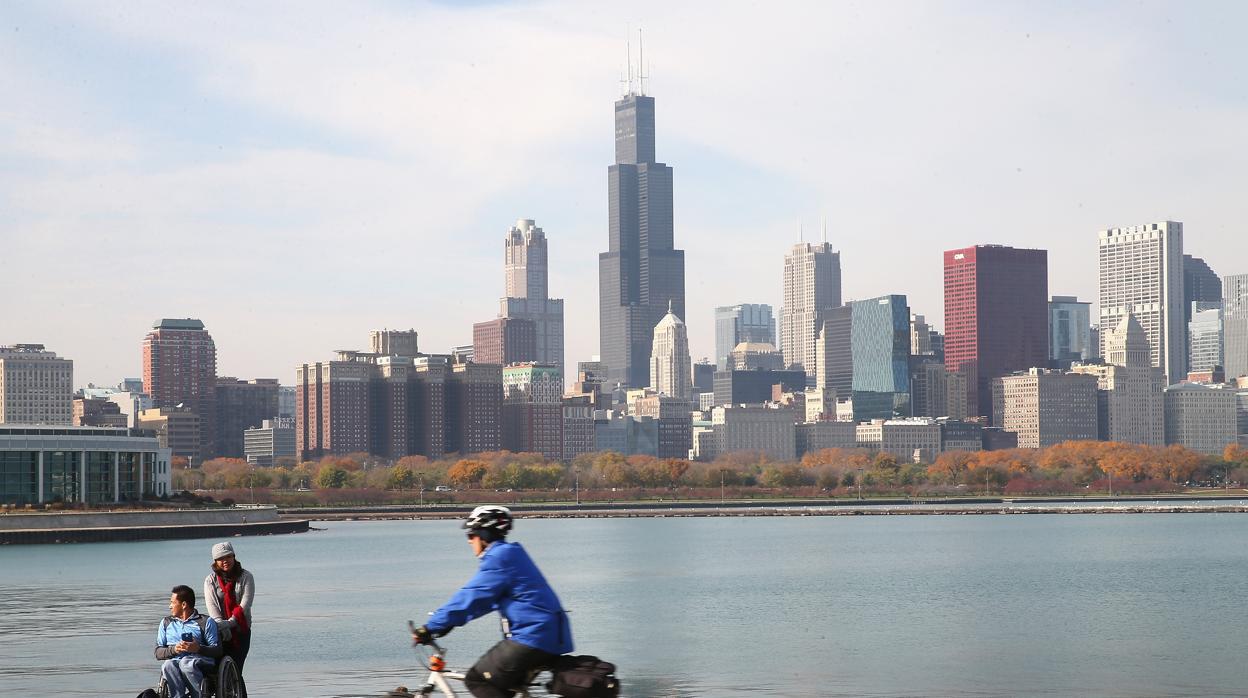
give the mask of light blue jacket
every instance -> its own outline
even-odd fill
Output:
[[[202,646],[198,656],[203,656],[211,662],[222,654],[218,626],[214,620],[197,612],[185,620],[172,616],[165,616],[158,628],[156,643],[156,659],[167,659],[178,656],[187,656],[191,653],[174,653],[172,647],[182,640],[183,633],[189,633]],[[204,624],[201,630],[201,618]]]
[[[558,598],[532,560],[518,543],[495,541],[483,553],[478,571],[450,600],[433,614],[426,626],[432,633],[441,634],[496,610],[508,621],[512,641],[553,654],[572,653],[573,645],[570,624]]]

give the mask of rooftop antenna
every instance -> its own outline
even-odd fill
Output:
[[[627,75],[627,90],[626,95],[631,95],[633,92],[633,79],[631,59],[631,31],[626,31],[626,53]]]
[[[639,88],[640,94],[644,96],[645,94],[645,81],[646,75],[644,69],[645,64],[644,55],[644,44],[642,34],[642,30],[639,26],[639,62],[638,66]]]
[[[804,242],[804,230],[802,221],[799,218],[799,243]]]
[[[822,242],[826,244],[827,242],[826,217],[821,216],[821,224]]]

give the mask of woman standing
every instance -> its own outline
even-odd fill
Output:
[[[204,597],[208,612],[218,625],[226,654],[234,660],[239,671],[242,694],[246,698],[246,685],[242,678],[242,672],[251,642],[251,608],[255,589],[254,576],[237,561],[231,542],[221,542],[212,547],[213,562],[211,572],[204,581]]]

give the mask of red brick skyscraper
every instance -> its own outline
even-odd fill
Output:
[[[143,369],[144,389],[151,397],[156,408],[169,408],[181,405],[195,413],[200,421],[201,457],[205,459],[213,457],[215,450],[215,424],[216,356],[215,343],[199,319],[160,319],[145,337],[143,345]]]
[[[980,245],[944,252],[945,363],[948,371],[961,371],[967,376],[969,416],[992,416],[992,382],[994,378],[1035,367],[1046,367],[1048,360],[1048,319],[1047,250],[1021,249],[995,245]]]

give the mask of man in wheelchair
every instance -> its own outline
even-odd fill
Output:
[[[189,586],[179,585],[172,589],[169,605],[170,615],[161,620],[154,653],[157,659],[162,661],[162,680],[169,698],[207,698],[206,677],[210,672],[215,673],[216,663],[223,653],[216,621],[197,612],[195,608],[196,596]]]

